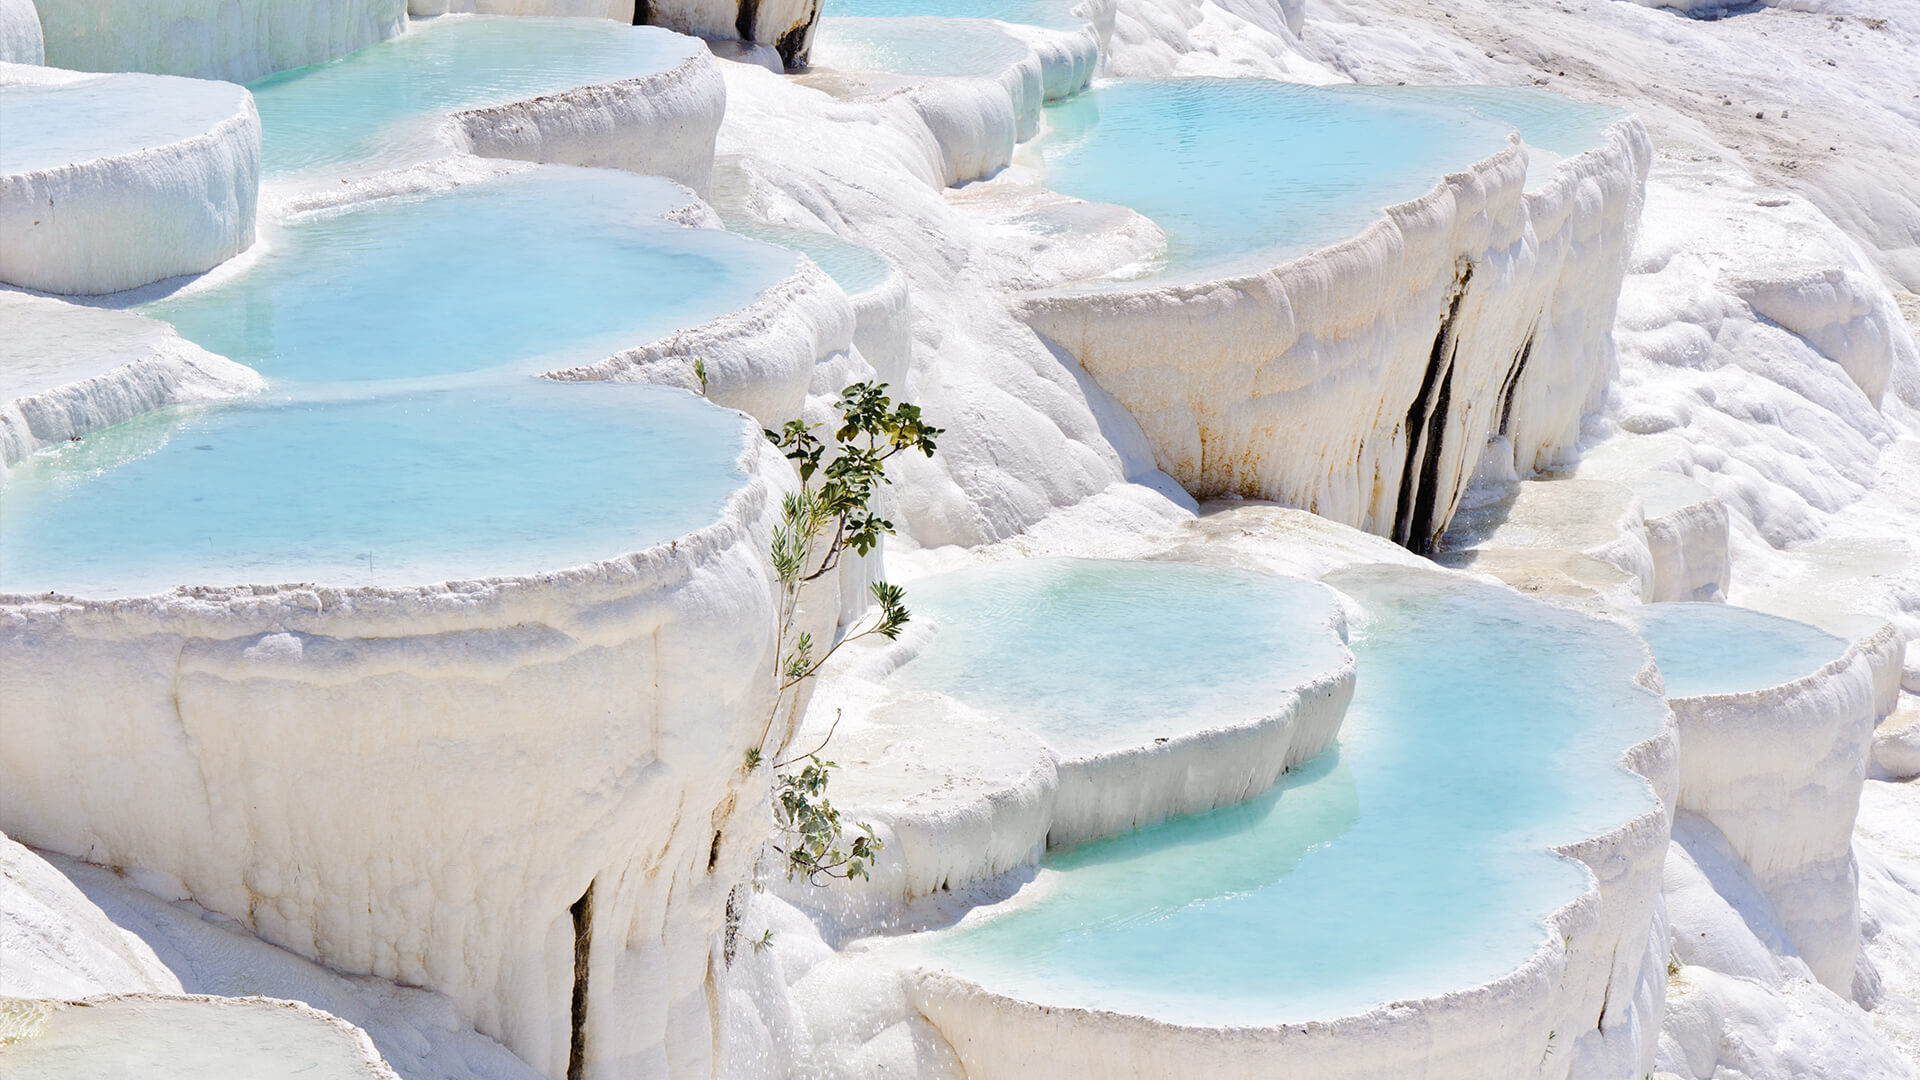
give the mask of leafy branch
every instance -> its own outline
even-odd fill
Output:
[[[918,406],[889,401],[885,383],[862,382],[845,387],[835,405],[841,419],[828,442],[803,420],[791,420],[778,431],[765,430],[767,439],[797,465],[801,489],[783,498],[780,519],[772,532],[771,559],[780,590],[776,613],[776,692],[761,745],[788,704],[788,693],[815,676],[842,646],[873,634],[894,640],[910,619],[901,588],[878,580],[869,587],[876,611],[862,618],[860,628],[840,637],[823,650],[796,624],[802,587],[835,571],[846,551],[867,556],[894,527],[871,506],[881,486],[892,482],[883,468],[890,458],[913,449],[931,458],[942,430],[926,423]],[[881,842],[866,823],[856,823],[862,834],[844,849],[841,818],[824,794],[835,763],[818,758],[832,736],[831,728],[826,739],[810,753],[776,763],[774,814],[781,841],[773,846],[786,859],[789,878],[799,873],[818,886],[833,878],[864,877]],[[749,751],[746,764],[749,772],[763,760],[759,749]],[[804,759],[807,763],[797,774],[776,771]]]

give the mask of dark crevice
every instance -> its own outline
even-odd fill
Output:
[[[723,833],[716,830],[711,844],[707,869],[707,873],[713,873],[717,866],[721,852]]]
[[[1535,333],[1530,330],[1529,334],[1504,380],[1501,392],[1501,409],[1496,433],[1503,436],[1508,435],[1513,405],[1517,390],[1535,343]]]
[[[1449,413],[1452,377],[1455,365],[1450,355],[1435,404],[1434,413],[1438,423],[1427,440],[1426,451],[1421,465],[1419,483],[1413,509],[1409,549],[1419,555],[1431,555],[1435,531],[1434,512],[1439,486],[1439,472],[1445,444],[1445,420]]]
[[[571,1001],[571,1028],[567,1080],[582,1080],[584,1072],[584,1034],[587,1008],[588,976],[594,886],[591,882],[586,891],[570,908],[574,933],[573,982]]]
[[[741,41],[751,43],[755,42],[755,27],[760,0],[740,0],[735,22],[736,34]]]
[[[725,916],[723,942],[723,963],[730,970],[737,952],[738,933],[742,915],[740,908],[740,886],[736,885],[728,893],[725,906]]]
[[[649,25],[651,21],[651,0],[635,0],[634,13],[632,19],[632,25],[636,26]]]
[[[1451,368],[1459,313],[1473,273],[1473,265],[1463,259],[1441,324],[1435,336],[1419,392],[1409,406],[1405,422],[1407,445],[1396,503],[1392,540],[1412,550],[1427,546],[1430,538],[1424,535],[1415,537],[1416,506],[1421,493],[1417,486],[1429,465],[1437,470],[1438,450],[1428,451],[1426,443],[1438,444],[1444,442],[1445,404],[1436,409],[1435,394],[1442,391],[1450,399]],[[1429,436],[1427,428],[1437,414],[1441,428]],[[1433,496],[1424,496],[1430,514]]]

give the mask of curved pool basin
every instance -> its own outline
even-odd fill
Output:
[[[1076,29],[1087,21],[1073,14],[1078,0],[933,0],[831,0],[827,14],[837,17],[897,17],[928,16],[993,19],[1010,23],[1040,26],[1052,29]]]
[[[893,264],[875,250],[849,242],[824,231],[763,223],[746,218],[729,218],[726,225],[729,231],[752,239],[790,249],[808,256],[851,298],[867,293],[884,283],[894,272]]]
[[[907,591],[914,615],[937,628],[933,641],[891,677],[899,686],[937,691],[985,714],[1032,732],[1065,755],[1082,755],[1162,741],[1195,730],[1244,723],[1269,713],[1293,690],[1346,663],[1336,598],[1319,584],[1272,575],[1183,564],[1074,559],[1016,560],[912,582]]]
[[[7,175],[52,169],[169,145],[204,135],[244,109],[246,92],[230,83],[139,74],[108,74],[56,82],[8,82],[0,86],[0,129],[6,133],[0,144],[0,174]]]
[[[1256,256],[1293,255],[1350,238],[1379,218],[1384,207],[1422,196],[1444,177],[1504,148],[1509,127],[1464,107],[1258,79],[1195,78],[1117,81],[1048,107],[1049,131],[1038,143],[1046,186],[1077,198],[1132,207],[1158,224],[1169,237],[1164,274],[1179,276],[1246,265]]]
[[[405,585],[559,570],[648,548],[716,521],[727,498],[747,482],[739,464],[748,423],[683,391],[636,384],[570,383],[514,378],[474,385],[386,394],[295,397],[274,392],[244,402],[196,410],[166,409],[37,456],[10,470],[0,501],[0,594],[57,593],[97,598],[151,594],[177,586],[313,582],[334,585]]]
[[[1031,51],[1028,45],[993,23],[978,20],[915,18],[826,18],[821,21],[810,57],[811,68],[859,72],[884,72],[906,76],[996,78],[1028,58]]]
[[[790,251],[714,229],[689,229],[661,220],[659,214],[687,205],[687,194],[669,181],[608,170],[544,166],[423,196],[392,197],[299,215],[285,223],[259,260],[138,308],[175,326],[182,336],[217,354],[248,364],[278,383],[429,377],[499,368],[536,373],[591,363],[747,306],[766,288],[793,274],[800,262]]]
[[[1507,590],[1423,571],[1370,567],[1338,572],[1327,580],[1366,610],[1352,636],[1359,677],[1337,749],[1299,768],[1260,799],[1054,854],[1021,898],[980,912],[922,945],[924,962],[1006,997],[1057,1009],[1110,1011],[1201,1028],[1291,1024],[1364,1012],[1378,1005],[1475,987],[1517,970],[1547,944],[1549,917],[1591,887],[1586,867],[1549,849],[1606,833],[1659,807],[1648,783],[1620,764],[1626,750],[1662,732],[1666,707],[1634,680],[1646,661],[1639,642],[1619,627],[1521,598]]]
[[[633,27],[601,19],[524,17],[449,16],[410,23],[408,32],[336,60],[277,74],[251,84],[264,127],[263,164],[267,176],[286,175],[351,164],[362,171],[402,164],[448,152],[442,129],[450,113],[464,109],[527,99],[583,86],[616,82],[668,71],[707,51],[700,40],[654,27]]]
[[[1677,602],[1644,605],[1629,612],[1626,620],[1638,630],[1652,652],[1665,680],[1667,696],[1677,698],[1741,693],[1775,687],[1807,677],[1848,653],[1849,642],[1810,625],[1723,603]]]

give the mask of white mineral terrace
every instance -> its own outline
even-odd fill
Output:
[[[91,76],[0,62],[0,124],[7,132],[0,158],[0,230],[8,239],[0,254],[0,282],[54,293],[107,293],[211,268],[253,243],[260,160],[260,122],[248,92],[228,84],[161,76],[117,74]]]
[[[0,1076],[55,1080],[1214,1080],[1910,1080],[1920,1076],[1920,575],[1920,4],[1798,0],[1731,7],[1667,0],[123,0],[0,0]],[[879,383],[899,414],[843,416],[858,383]],[[869,492],[862,462],[897,447]]]

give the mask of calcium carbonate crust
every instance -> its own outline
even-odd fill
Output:
[[[405,32],[407,0],[134,0],[114,3],[103,0],[37,0],[47,63],[59,68],[100,72],[143,72],[247,83],[273,73],[331,60]]]
[[[177,275],[202,272],[246,249],[254,240],[260,169],[261,125],[250,93],[234,86],[231,112],[199,135],[177,142],[45,169],[0,176],[0,230],[8,239],[0,249],[0,281],[45,293],[100,294],[133,288]],[[163,93],[169,77],[146,75],[91,76],[16,65],[0,65],[0,82],[52,85],[104,77],[125,84],[128,94]]]
[[[1699,813],[1717,827],[1758,879],[1798,954],[1821,982],[1843,996],[1851,996],[1861,937],[1857,871],[1852,846],[1853,830],[1878,718],[1876,675],[1896,665],[1903,643],[1890,623],[1814,673],[1781,685],[1747,692],[1671,698],[1680,747],[1679,808]]]
[[[46,371],[46,380],[0,380],[0,385],[10,385],[17,396],[0,404],[0,475],[38,449],[58,445],[165,406],[223,399],[258,392],[266,383],[254,370],[206,351],[180,337],[169,325],[129,313],[97,310],[21,293],[0,292],[0,317],[8,326],[8,340],[0,346],[0,361],[23,368],[49,356],[100,361],[66,369]],[[47,350],[39,356],[26,355],[27,348]]]
[[[739,465],[749,476],[712,524],[670,543],[565,571],[406,588],[188,587],[138,599],[84,600],[56,595],[0,596],[0,678],[13,720],[0,731],[0,829],[23,842],[93,862],[158,870],[179,879],[199,904],[238,920],[262,939],[343,972],[365,973],[442,992],[477,1027],[550,1076],[567,1070],[575,926],[570,910],[593,885],[587,1010],[590,1077],[614,1076],[645,1061],[697,1073],[711,1060],[706,955],[733,883],[744,879],[765,835],[764,810],[738,763],[763,738],[773,660],[769,532],[792,471],[743,416]]]
[[[472,153],[486,157],[608,168],[668,177],[704,195],[710,188],[715,141],[725,111],[726,90],[716,62],[703,47],[670,69],[632,79],[572,89],[527,100],[455,112],[451,122],[459,140]]]
[[[1560,162],[1547,182],[1527,192],[1525,154],[1518,140],[1415,200],[1391,207],[1360,235],[1258,272],[1219,280],[1087,287],[1031,293],[1016,301],[1017,314],[1066,351],[1140,420],[1160,466],[1198,497],[1232,494],[1296,505],[1356,527],[1420,545],[1445,528],[1490,437],[1507,436],[1522,474],[1557,461],[1578,439],[1581,417],[1598,404],[1614,366],[1611,326],[1652,152],[1645,128],[1631,117],[1611,125],[1598,147]],[[1446,414],[1421,392],[1451,372]],[[1422,409],[1432,416],[1417,446],[1409,447],[1408,416]],[[1187,344],[1175,354],[1163,347],[1172,338]],[[1444,352],[1444,370],[1428,370]]]
[[[749,414],[771,429],[801,415],[817,369],[851,350],[856,320],[852,305],[822,269],[803,256],[795,273],[763,291],[750,306],[704,324],[590,365],[548,373],[545,377],[558,380],[645,382],[687,389]],[[694,366],[696,359],[703,365],[704,383]]]
[[[1046,850],[1121,834],[1183,814],[1199,813],[1244,801],[1270,788],[1283,773],[1327,750],[1337,735],[1353,692],[1356,670],[1352,655],[1342,648],[1340,662],[1277,694],[1258,715],[1106,751],[1070,754],[1049,745],[1044,738],[933,691],[896,688],[883,680],[927,645],[932,634],[912,625],[897,642],[856,648],[819,704],[845,720],[832,741],[834,759],[844,765],[834,797],[844,816],[873,824],[884,844],[867,880],[839,885],[832,900],[844,910],[824,913],[846,934],[894,925],[914,900],[943,891],[972,888],[1037,864]],[[1331,604],[1325,632],[1345,638],[1344,613]],[[819,900],[803,891],[787,897],[799,906],[815,908]]]
[[[102,1036],[114,1029],[105,1022],[108,1015],[123,1023],[127,1014],[160,1011],[171,1038],[193,1046],[204,1065],[218,1059],[215,1049],[228,1040],[236,1040],[242,1056],[256,1061],[273,1046],[287,1055],[306,1059],[318,1080],[401,1080],[362,1029],[347,1021],[301,1002],[258,996],[235,997],[200,995],[138,993],[94,996],[73,1000],[43,1002],[36,1033],[62,1042],[44,1059],[36,1060],[39,1047],[30,1037],[8,1059],[24,1073],[56,1078],[114,1074],[126,1064],[123,1052]],[[63,1018],[84,1016],[102,1029],[60,1038]],[[270,1034],[248,1029],[255,1022],[278,1028]],[[76,1043],[87,1048],[76,1055]]]
[[[1625,750],[1620,760],[1658,795],[1658,806],[1602,834],[1554,850],[1581,862],[1591,873],[1589,890],[1548,917],[1546,939],[1530,959],[1513,972],[1484,985],[1429,998],[1394,1002],[1356,1016],[1269,1027],[1193,1027],[1103,1010],[1042,1005],[999,994],[948,971],[922,969],[909,975],[909,994],[916,1008],[944,1035],[971,1079],[1032,1076],[1037,1069],[1059,1077],[1113,1078],[1200,1075],[1227,1080],[1368,1080],[1383,1076],[1417,1075],[1433,1080],[1483,1080],[1487,1077],[1605,1079],[1651,1071],[1665,989],[1666,928],[1657,900],[1670,829],[1678,765],[1671,715],[1660,734]],[[1657,687],[1660,679],[1650,660],[1635,677],[1642,686]]]

